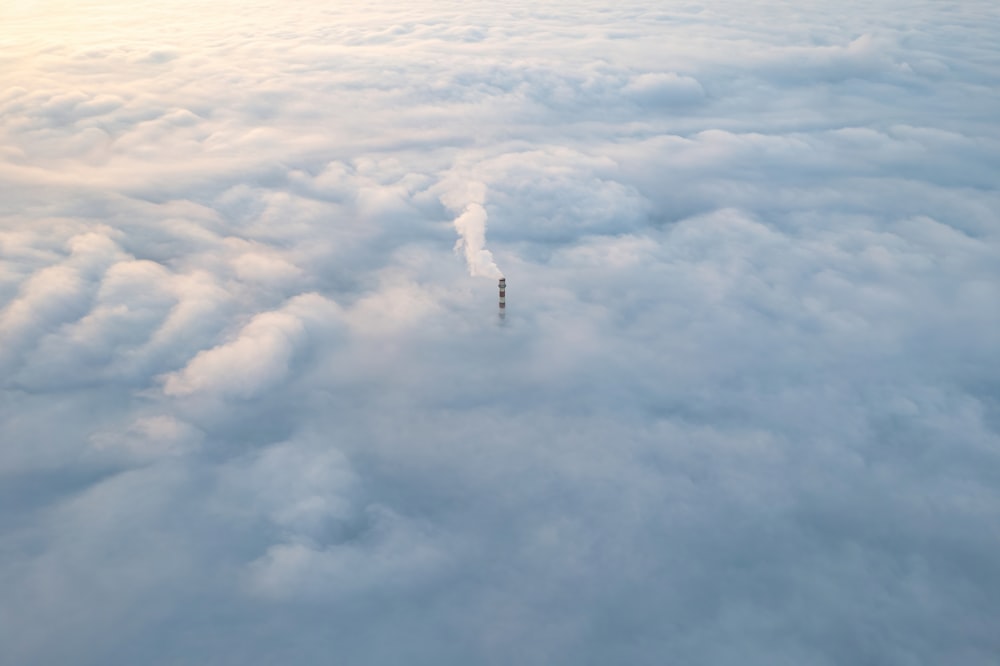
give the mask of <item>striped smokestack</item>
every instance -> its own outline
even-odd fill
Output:
[[[505,316],[505,296],[506,282],[504,277],[499,278],[499,315],[502,320]]]

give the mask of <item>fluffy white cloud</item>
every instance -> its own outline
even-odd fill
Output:
[[[998,567],[1000,412],[995,368],[1000,360],[1000,194],[996,7],[982,0],[953,5],[928,2],[667,5],[382,3],[376,5],[168,0],[149,7],[39,0],[0,6],[7,39],[0,60],[0,586],[0,662],[30,665],[131,663],[588,664],[837,664],[989,664],[997,655]],[[508,317],[497,321],[495,276],[508,277]]]
[[[204,391],[214,391],[248,397],[257,393],[266,386],[275,384],[286,377],[298,339],[304,331],[301,322],[293,316],[282,312],[267,312],[256,315],[232,340],[211,349],[201,351],[181,370],[166,377],[164,384],[164,393],[169,396],[181,396]]]

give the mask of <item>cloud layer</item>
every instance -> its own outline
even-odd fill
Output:
[[[1000,648],[993,619],[1000,616],[1000,384],[999,68],[1000,14],[991,2],[824,3],[598,4],[381,3],[363,8],[304,2],[74,3],[40,0],[0,7],[6,37],[0,68],[0,663],[21,664],[587,664],[992,664]],[[501,265],[509,283],[507,319],[498,326],[495,282]]]

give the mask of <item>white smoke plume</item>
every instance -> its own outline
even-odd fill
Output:
[[[462,211],[453,222],[459,237],[455,245],[455,252],[463,251],[470,275],[493,278],[499,278],[503,275],[496,263],[491,252],[485,248],[487,219],[487,213],[484,206],[486,191],[485,183],[473,181],[465,184],[465,188],[457,188],[449,191],[441,196],[442,203],[455,212]]]

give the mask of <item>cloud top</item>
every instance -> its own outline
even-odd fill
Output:
[[[329,664],[606,664],[813,665],[994,664],[1000,593],[1000,516],[1000,393],[997,382],[1000,279],[997,3],[991,1],[824,3],[614,3],[277,2],[159,2],[0,2],[4,39],[0,86],[0,663],[23,665]],[[501,266],[517,279],[517,305],[497,327],[496,282]]]

